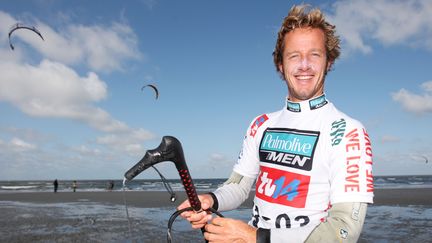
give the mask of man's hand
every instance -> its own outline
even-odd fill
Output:
[[[248,243],[251,242],[256,242],[256,231],[257,229],[249,225],[242,221],[228,218],[215,217],[211,222],[211,223],[206,225],[205,228],[206,232],[204,233],[205,239],[212,243],[233,242],[239,243],[242,242]]]
[[[198,195],[198,197],[201,203],[202,211],[198,212],[192,211],[194,210],[190,211],[183,212],[180,216],[189,221],[194,229],[199,229],[203,227],[207,224],[207,222],[211,220],[212,216],[212,215],[206,212],[213,204],[213,198],[208,194],[201,194],[203,195]],[[188,200],[186,200],[177,207],[178,210],[180,210],[191,206]]]

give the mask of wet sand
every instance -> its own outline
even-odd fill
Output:
[[[126,200],[129,210],[131,229],[129,230],[122,191],[102,192],[61,192],[55,193],[51,192],[5,193],[0,193],[0,242],[166,242],[166,232],[168,219],[171,214],[175,212],[176,206],[186,198],[184,193],[177,192],[177,201],[173,203],[169,200],[169,194],[165,192],[148,192],[126,191]],[[370,207],[360,242],[374,242],[379,239],[383,242],[411,241],[415,239],[420,243],[428,234],[428,229],[432,227],[431,215],[432,211],[432,188],[420,188],[416,189],[375,189],[375,204]],[[175,242],[203,242],[199,231],[191,231],[188,224],[179,219],[175,225]],[[238,210],[226,215],[246,220],[250,217],[253,195]]]
[[[11,201],[37,203],[53,203],[76,202],[92,202],[118,204],[123,205],[123,191],[101,192],[60,192],[56,193],[47,192],[9,193],[0,193],[0,201]],[[375,189],[374,205],[408,206],[409,205],[432,205],[432,188],[417,188],[415,189]],[[126,191],[127,203],[132,206],[145,208],[162,207],[174,207],[180,202],[186,199],[185,193],[181,192],[176,192],[177,198],[177,203],[172,203],[169,199],[169,194],[162,191]],[[253,206],[253,193],[251,193],[249,199],[243,203],[244,208]]]

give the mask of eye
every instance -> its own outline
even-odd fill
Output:
[[[288,59],[292,60],[298,58],[299,56],[299,54],[295,53],[288,55]]]
[[[314,52],[313,51],[312,56],[317,57],[321,57],[321,53],[319,52]]]

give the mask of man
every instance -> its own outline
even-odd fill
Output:
[[[56,178],[53,183],[54,189],[54,193],[57,193],[58,187],[58,181]]]
[[[340,41],[335,34],[335,27],[327,22],[319,9],[307,10],[306,6],[294,6],[284,20],[279,32],[274,54],[274,62],[278,72],[287,83],[288,95],[285,106],[279,111],[259,116],[252,122],[246,134],[238,161],[235,165],[231,176],[225,184],[212,193],[200,195],[203,210],[212,207],[221,211],[235,209],[247,198],[251,187],[256,179],[256,185],[252,220],[247,224],[238,220],[226,218],[213,218],[205,212],[186,212],[181,215],[191,222],[193,228],[205,227],[205,238],[211,242],[356,242],[360,234],[366,213],[367,203],[373,203],[372,154],[369,136],[362,124],[341,112],[324,95],[324,83],[326,75],[340,54]],[[189,206],[187,201],[180,205],[179,209]]]
[[[72,184],[73,192],[76,192],[77,187],[77,183],[75,179]]]

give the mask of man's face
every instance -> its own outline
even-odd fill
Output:
[[[324,88],[324,82],[326,71],[329,70],[331,64],[327,62],[324,34],[322,30],[314,28],[298,28],[285,35],[284,42],[283,61],[281,65],[279,65],[279,69],[283,74],[288,86],[289,98],[292,101],[297,102],[309,99],[323,94]]]

